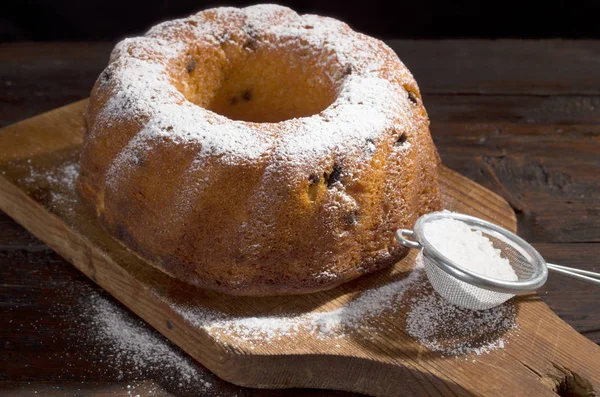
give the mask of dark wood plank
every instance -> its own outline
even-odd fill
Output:
[[[550,125],[522,125],[506,123],[435,123],[431,124],[433,136],[445,164],[503,196],[511,205],[518,215],[520,235],[531,242],[600,242],[600,136],[598,127],[577,126],[573,127]]]
[[[26,249],[31,251],[43,249],[45,245],[24,229],[10,217],[4,213],[0,211],[0,252],[5,250]]]
[[[169,397],[174,396],[155,383],[151,381],[119,382],[8,382],[4,382],[0,381],[0,394],[5,397],[62,397],[67,396],[90,397],[112,397],[153,396]]]
[[[576,329],[581,333],[595,342],[600,344],[600,294],[597,286],[567,278],[561,275],[550,273],[547,283],[539,292],[540,297],[565,321],[572,325],[576,324]],[[534,245],[548,262],[575,267],[591,271],[600,272],[600,244],[588,244],[584,243],[576,244],[557,244],[539,243]]]
[[[424,93],[423,98],[430,119],[435,122],[478,123],[509,123],[528,124],[581,125],[588,126],[600,124],[600,96],[575,96],[556,95],[552,96],[538,95],[479,95],[469,94],[459,95]],[[597,134],[600,129],[585,131]]]
[[[503,95],[511,94],[522,95],[600,95],[600,41],[588,40],[444,40],[437,41],[421,40],[389,40],[389,44],[414,74],[422,91],[428,93]]]
[[[0,126],[9,124],[87,97],[97,77],[106,65],[113,43],[21,43],[17,44],[0,44]]]

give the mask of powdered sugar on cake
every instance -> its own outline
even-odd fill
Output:
[[[381,109],[385,108],[390,112],[397,114],[408,113],[407,109],[402,107],[395,98],[397,94],[390,84],[385,80],[374,77],[347,76],[337,101],[344,102],[344,106],[330,107],[322,112],[322,116],[302,118],[298,124],[286,125],[281,127],[294,129],[283,136],[279,148],[291,161],[303,164],[326,152],[333,152],[341,148],[361,158],[368,153],[363,150],[368,139],[375,140],[380,132],[393,128],[389,116]],[[388,101],[385,105],[380,102],[382,98]],[[325,123],[324,120],[333,120]]]
[[[139,121],[143,127],[116,158],[109,173],[108,183],[133,164],[136,152],[143,151],[148,142],[160,138],[167,138],[179,143],[194,142],[199,144],[198,157],[218,157],[219,161],[235,164],[255,160],[268,153],[276,153],[270,157],[276,168],[278,159],[284,160],[289,167],[292,161],[299,170],[325,154],[335,152],[352,153],[357,162],[371,155],[374,150],[364,150],[366,141],[375,146],[382,133],[393,130],[402,131],[407,129],[412,109],[402,85],[415,82],[410,74],[397,58],[393,60],[399,67],[382,69],[385,63],[391,61],[393,52],[383,53],[375,41],[352,31],[345,24],[333,19],[309,15],[300,16],[287,8],[274,5],[258,5],[242,9],[222,8],[213,11],[219,17],[210,19],[203,13],[157,25],[143,37],[125,40],[117,45],[111,56],[112,62],[100,78],[99,84],[111,84],[111,97],[97,117],[108,125],[122,119]],[[199,39],[219,44],[229,40],[232,35],[241,32],[231,32],[231,19],[245,20],[242,29],[248,35],[260,32],[261,36],[273,38],[261,40],[261,45],[303,47],[318,62],[338,65],[334,68],[326,68],[329,77],[339,89],[335,102],[322,112],[313,116],[286,120],[277,123],[277,134],[273,134],[271,128],[260,129],[256,123],[235,121],[193,104],[176,88],[168,72],[169,66],[190,49],[188,43],[184,44],[179,35],[183,32]],[[291,172],[291,178],[296,174],[304,176],[304,172]]]

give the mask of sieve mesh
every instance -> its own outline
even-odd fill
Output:
[[[437,292],[449,301],[458,306],[474,310],[485,310],[500,305],[514,296],[514,293],[505,293],[481,288],[460,280],[441,269],[425,253],[425,269],[428,277],[431,283]],[[471,229],[481,231],[483,236],[487,237],[495,248],[500,250],[502,256],[508,260],[519,280],[529,280],[535,273],[535,268],[532,262],[532,258],[516,246],[507,241],[496,234],[491,233],[483,227],[471,225]]]
[[[404,245],[415,248],[423,248],[423,254],[426,273],[432,285],[439,294],[455,305],[474,310],[484,310],[500,305],[518,293],[533,291],[543,285],[547,277],[547,268],[544,260],[532,246],[511,232],[498,226],[475,217],[451,212],[436,212],[420,217],[415,225],[414,231],[399,230],[398,238]],[[440,253],[427,239],[423,232],[425,223],[444,218],[451,218],[464,222],[473,230],[479,230],[509,262],[517,276],[518,281],[508,281],[489,278],[471,271],[452,261]],[[404,238],[404,234],[415,237],[416,241],[408,241]]]
[[[498,306],[514,296],[514,294],[497,292],[477,287],[460,280],[442,270],[430,259],[426,256],[424,256],[425,271],[430,282],[435,290],[443,297],[455,305],[465,308],[475,310],[483,310]]]

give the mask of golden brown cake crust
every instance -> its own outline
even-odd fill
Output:
[[[145,36],[124,40],[114,48],[109,64],[94,86],[86,114],[87,127],[77,188],[82,199],[98,216],[103,226],[124,244],[164,272],[194,285],[240,295],[298,294],[328,289],[367,273],[392,265],[406,253],[392,240],[395,229],[412,226],[418,215],[441,208],[437,180],[437,154],[429,133],[429,123],[416,82],[392,50],[380,41],[353,31],[343,22],[312,15],[299,15],[286,7],[259,5],[242,9],[220,8],[203,11],[188,18],[167,22],[152,28]]]

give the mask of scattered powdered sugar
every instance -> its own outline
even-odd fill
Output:
[[[432,221],[425,224],[423,232],[426,239],[443,255],[457,264],[480,275],[499,280],[514,281],[519,280],[508,260],[500,255],[500,250],[495,248],[487,237],[477,230],[473,230],[464,222],[454,219],[447,218]]]
[[[163,379],[177,380],[180,387],[189,388],[206,392],[211,389],[212,384],[203,378],[194,366],[192,359],[172,345],[153,331],[147,329],[142,321],[129,316],[125,311],[110,301],[95,292],[91,292],[82,303],[87,309],[85,325],[88,335],[97,346],[111,346],[104,351],[114,352],[104,359],[112,362],[117,368],[127,366],[129,370],[140,375],[150,372],[161,372]]]
[[[47,204],[53,207],[58,206],[62,206],[67,210],[72,210],[71,206],[76,199],[75,188],[75,184],[79,171],[80,165],[78,161],[74,160],[66,160],[58,166],[43,170],[39,170],[32,167],[29,168],[29,175],[22,180],[27,186],[36,186],[43,185],[45,189],[49,192],[49,201]]]
[[[75,186],[75,181],[79,173],[79,162],[67,162],[57,169],[57,176],[53,177],[52,183],[59,183],[66,187],[69,190],[74,190]],[[50,175],[47,177],[52,178]]]
[[[510,330],[516,328],[516,310],[513,304],[507,303],[488,310],[477,311],[460,308],[451,304],[434,291],[411,298],[411,308],[407,315],[406,322],[406,329],[409,334],[430,350],[436,351],[451,355],[462,355],[471,354],[480,355],[498,349],[504,348],[506,338],[505,333]]]
[[[317,279],[329,279],[327,280],[335,279],[339,277],[339,275],[329,270],[324,270],[314,274],[314,277]]]
[[[416,261],[416,268],[404,278],[360,293],[354,299],[331,311],[303,313],[293,316],[234,317],[198,307],[187,307],[170,304],[173,309],[192,325],[204,329],[218,339],[226,337],[229,341],[253,348],[287,338],[293,338],[301,333],[309,333],[322,340],[331,342],[361,330],[371,337],[377,336],[379,330],[377,321],[372,321],[383,314],[396,312],[401,306],[410,307],[406,317],[406,327],[407,333],[428,349],[450,355],[484,354],[504,347],[506,340],[505,333],[515,327],[516,311],[514,305],[508,303],[485,311],[474,311],[454,306],[437,294],[426,281],[423,265],[423,256],[419,254]],[[406,292],[411,291],[409,298],[405,298]]]
[[[224,314],[217,314],[197,308],[174,306],[174,310],[180,313],[188,322],[197,327],[201,327],[218,336],[226,336],[234,340],[239,340],[251,346],[257,345],[297,334],[300,330],[314,334],[318,338],[323,339],[344,337],[346,333],[366,328],[371,332],[377,332],[367,322],[386,311],[395,310],[400,305],[404,294],[408,288],[421,278],[422,272],[422,260],[418,260],[416,268],[412,272],[402,279],[359,293],[357,297],[334,311],[302,313],[295,316],[232,317]]]
[[[333,334],[342,327],[356,328],[361,326],[365,320],[376,317],[387,310],[394,309],[400,302],[404,294],[408,288],[421,278],[423,266],[422,260],[418,260],[415,269],[406,277],[400,280],[372,289],[364,291],[354,300],[334,311],[323,313],[316,313],[313,315],[319,331],[322,333]]]
[[[79,380],[85,383],[98,381],[110,383],[114,393],[122,396],[121,390],[131,396],[178,396],[229,397],[254,394],[252,392],[222,381],[155,330],[150,327],[103,291],[82,276],[78,278],[50,249],[45,249],[47,260],[27,267],[38,276],[47,278],[46,287],[55,293],[42,293],[23,301],[25,305],[36,304],[45,308],[38,315],[20,318],[9,315],[5,325],[14,330],[23,330],[30,333],[40,345],[39,353],[45,353],[50,372],[56,380],[65,381]],[[64,395],[75,395],[72,387],[70,393],[63,391]]]
[[[52,193],[52,202],[54,205],[63,204],[71,204],[75,198],[75,182],[79,173],[80,164],[77,162],[68,162],[59,167],[55,176],[48,174],[48,179],[52,187],[62,186],[65,189],[55,189]]]

